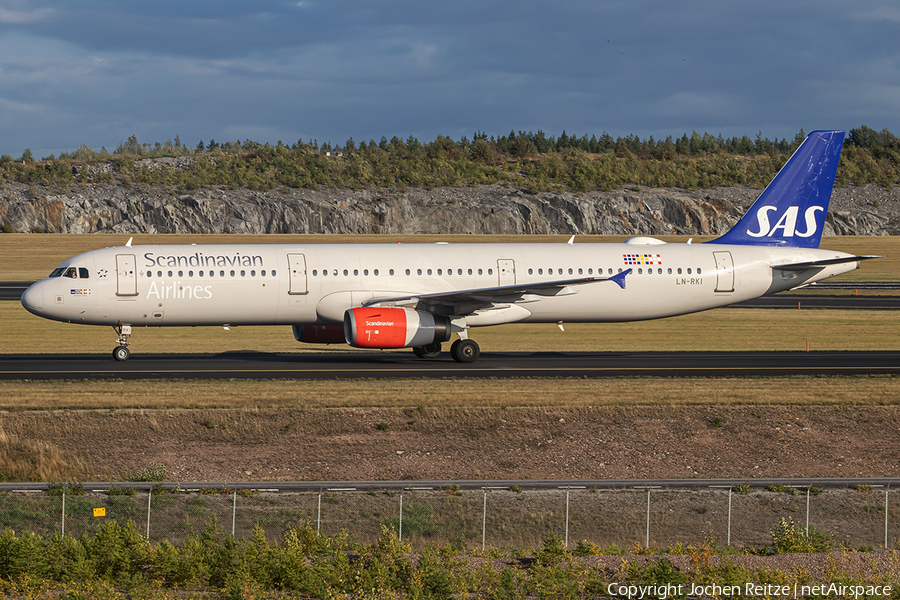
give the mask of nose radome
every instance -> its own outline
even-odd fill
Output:
[[[43,310],[44,299],[42,286],[38,283],[36,283],[27,288],[21,297],[21,303],[25,309],[32,313],[40,316]]]

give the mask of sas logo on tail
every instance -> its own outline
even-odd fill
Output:
[[[781,229],[780,237],[791,237],[796,236],[806,238],[813,236],[817,232],[816,212],[825,210],[820,206],[811,206],[804,212],[805,230],[800,232],[796,229],[799,206],[790,206],[781,217],[774,226],[770,226],[769,213],[778,207],[766,205],[759,208],[756,214],[758,225],[758,231],[746,230],[749,236],[758,238],[774,236]]]

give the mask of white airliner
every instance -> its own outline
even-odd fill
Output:
[[[478,343],[468,337],[469,328],[519,322],[614,322],[653,319],[706,310],[791,289],[857,269],[865,257],[818,249],[844,136],[842,131],[818,131],[811,133],[735,227],[719,239],[703,244],[674,244],[640,236],[619,244],[569,243],[471,244],[152,245],[105,248],[74,256],[25,291],[21,304],[35,315],[64,322],[112,326],[119,335],[113,358],[126,361],[134,327],[187,326],[291,325],[298,342],[343,343],[362,348],[412,348],[418,357],[435,358],[455,333],[458,337],[449,350],[457,362],[474,362],[480,354]]]

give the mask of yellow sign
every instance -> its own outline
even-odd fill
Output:
[[[106,515],[106,511],[105,507],[100,507],[102,508],[94,508],[93,511],[93,516],[96,517],[105,517]]]

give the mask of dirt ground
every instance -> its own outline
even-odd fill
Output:
[[[84,480],[104,481],[124,480],[153,465],[164,465],[169,481],[325,480],[409,480],[621,478],[887,477],[900,475],[900,409],[896,406],[742,406],[579,408],[451,408],[361,409],[36,411],[0,413],[0,429],[25,453],[30,439],[68,465],[70,474]]]

